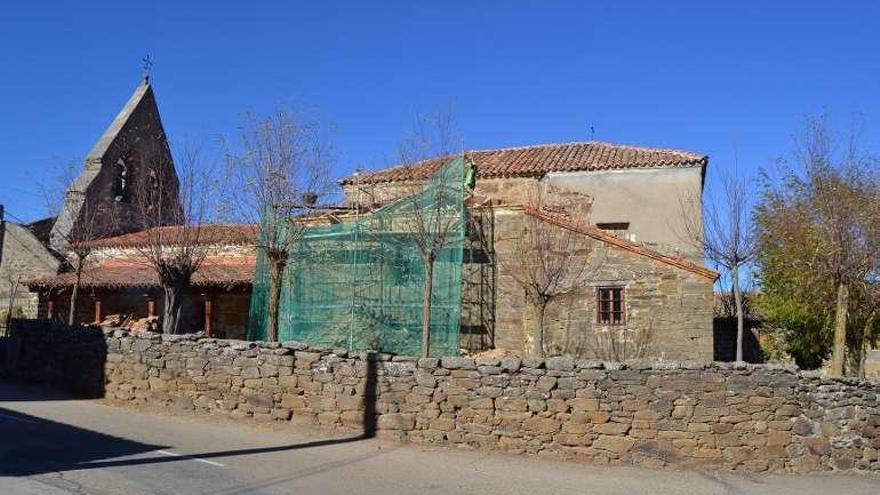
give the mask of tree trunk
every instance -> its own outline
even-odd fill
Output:
[[[876,313],[872,311],[866,321],[864,326],[859,344],[858,367],[858,372],[857,376],[863,380],[865,377],[865,363],[870,337],[871,329]]]
[[[285,267],[284,261],[275,259],[277,260],[270,260],[271,265],[269,281],[269,288],[268,315],[266,333],[266,339],[271,342],[277,342],[279,338],[279,322],[280,304],[283,274]]]
[[[743,348],[744,326],[744,319],[742,297],[738,276],[739,266],[734,266],[731,272],[732,284],[736,309],[737,323],[736,355],[735,359],[737,363],[743,362]]]
[[[434,261],[433,257],[429,257],[426,261],[422,303],[423,308],[422,317],[421,346],[421,357],[428,357],[430,352],[430,347],[431,341],[430,337],[431,329],[431,324],[433,279]]]
[[[82,272],[84,263],[82,257],[78,257],[77,262],[75,276],[75,282],[73,286],[69,304],[68,325],[74,325],[76,322],[77,304],[79,288],[80,288]]]
[[[538,302],[533,303],[535,322],[533,345],[533,349],[532,351],[533,357],[540,358],[544,358],[544,318],[546,310],[546,303]]]
[[[9,335],[9,332],[11,321],[14,304],[17,294],[18,281],[20,281],[21,277],[20,275],[17,280],[14,281],[10,280],[10,284],[11,286],[9,291],[8,306],[7,311],[5,317],[4,327],[6,335]]]
[[[839,377],[844,376],[844,352],[846,337],[846,330],[848,307],[848,286],[843,283],[838,283],[838,289],[836,307],[836,312],[833,353],[831,367],[831,375]]]
[[[189,281],[177,281],[164,287],[164,302],[162,328],[163,333],[168,334],[181,334],[180,321],[185,294],[189,286]]]

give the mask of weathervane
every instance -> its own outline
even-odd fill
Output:
[[[153,64],[149,54],[142,58],[143,78],[145,81],[149,81]]]

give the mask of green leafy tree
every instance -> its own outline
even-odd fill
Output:
[[[816,367],[830,354],[832,359],[831,372],[838,377],[844,373],[844,353],[847,343],[873,332],[873,297],[880,273],[880,183],[876,160],[858,147],[857,133],[853,132],[843,144],[839,142],[831,131],[826,114],[807,120],[805,130],[796,137],[794,149],[795,166],[781,163],[781,176],[775,181],[765,174],[760,201],[756,211],[763,307],[770,323],[788,335],[788,349],[803,367]],[[850,348],[857,357],[864,347]]]
[[[783,343],[783,350],[791,356],[799,367],[806,369],[818,369],[830,355],[833,344],[833,309],[828,302],[833,300],[833,288],[830,283],[814,285],[810,279],[798,271],[790,269],[791,265],[786,263],[780,246],[762,244],[762,251],[758,260],[761,270],[760,274],[762,291],[757,300],[759,311]]]

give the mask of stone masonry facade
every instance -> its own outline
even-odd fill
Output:
[[[830,380],[782,366],[753,366],[667,361],[615,363],[559,357],[544,360],[509,358],[417,358],[314,349],[298,343],[263,343],[127,332],[110,328],[41,328],[37,322],[20,322],[13,335],[4,371],[9,376],[58,386],[115,402],[262,421],[290,421],[361,434],[365,429],[395,440],[543,455],[597,463],[728,469],[752,472],[853,470],[880,473],[880,385],[854,380]]]
[[[713,360],[712,308],[714,279],[682,269],[585,237],[582,249],[570,255],[570,263],[582,265],[586,268],[569,292],[551,301],[547,308],[544,322],[546,355],[566,355],[596,359],[627,359],[637,357]],[[463,288],[464,328],[474,327],[483,320],[485,311],[477,311],[471,301],[492,301],[492,323],[483,325],[491,335],[491,343],[494,347],[528,354],[532,347],[532,329],[536,326],[525,297],[523,287],[511,271],[511,264],[518,262],[515,240],[521,236],[529,223],[521,208],[497,207],[492,209],[490,220],[493,228],[485,230],[491,238],[491,254],[479,260],[497,259],[490,278],[479,271],[480,263],[470,262],[466,256]],[[626,320],[624,325],[600,325],[597,321],[597,289],[601,287],[618,287],[623,289]],[[464,333],[463,347],[476,351],[470,343],[471,335]],[[488,296],[480,297],[480,291],[492,293]],[[488,278],[488,284],[478,283]]]
[[[635,357],[713,360],[713,278],[667,264],[643,255],[585,237],[585,244],[581,252],[566,254],[572,263],[589,267],[564,295],[554,298],[547,307],[544,322],[544,354],[596,359],[625,359]],[[469,236],[463,267],[461,347],[471,352],[500,349],[527,356],[532,353],[537,324],[533,309],[526,301],[524,287],[510,268],[522,260],[515,243],[531,225],[523,205],[537,205],[564,212],[573,222],[590,223],[593,198],[565,188],[564,182],[552,185],[535,177],[493,177],[478,179],[469,201],[469,213],[480,232]],[[385,183],[343,184],[346,200],[353,203],[384,203],[410,194],[419,184],[418,180]],[[597,315],[597,289],[622,288],[624,296],[625,325],[599,325]],[[641,248],[653,250],[656,246],[640,243]]]
[[[38,299],[36,294],[30,293],[24,283],[26,279],[36,276],[50,276],[57,273],[62,261],[48,250],[27,226],[6,222],[3,240],[2,249],[2,262],[0,262],[0,325],[2,325],[11,303],[13,317],[37,317]]]

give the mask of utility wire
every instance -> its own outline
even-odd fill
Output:
[[[23,220],[19,217],[11,213],[8,209],[4,209],[4,213],[15,220],[19,224],[27,230],[31,230],[26,227],[31,223]],[[29,253],[37,259],[40,259],[44,257],[44,253],[37,253],[25,244],[21,243],[22,247]],[[8,232],[5,232],[6,235],[3,237],[8,237]],[[0,249],[2,249],[1,245]]]
[[[43,195],[37,192],[31,191],[13,186],[7,185],[0,185],[0,189],[3,189],[20,194],[37,197],[42,197]]]

